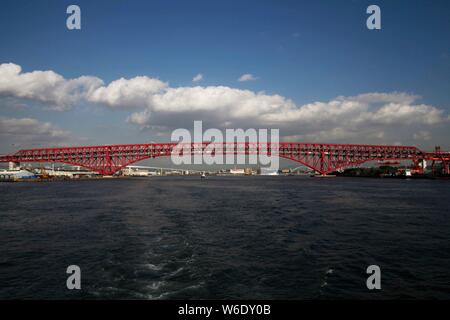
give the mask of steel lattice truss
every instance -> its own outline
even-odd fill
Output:
[[[299,143],[295,142],[265,143],[240,142],[230,143],[215,143],[203,142],[201,143],[191,143],[179,145],[175,143],[162,143],[92,146],[85,146],[20,150],[13,154],[0,156],[0,162],[59,162],[86,168],[104,175],[112,175],[128,165],[149,158],[169,156],[173,154],[182,155],[209,154],[213,156],[222,154],[247,155],[275,155],[298,162],[322,174],[326,174],[336,170],[370,161],[405,160],[417,161],[421,160],[450,161],[450,153],[441,152],[437,153],[423,152],[413,146],[358,145],[350,144]]]

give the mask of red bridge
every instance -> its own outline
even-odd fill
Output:
[[[289,159],[302,164],[322,174],[327,174],[336,170],[370,161],[396,161],[409,160],[417,165],[424,160],[432,162],[433,172],[435,162],[440,162],[442,173],[449,174],[450,152],[441,152],[439,148],[432,152],[424,152],[413,146],[363,145],[284,142],[276,143],[216,143],[204,142],[202,143],[190,143],[183,146],[183,151],[176,150],[177,143],[161,143],[91,146],[84,146],[20,150],[13,154],[0,156],[0,162],[45,162],[50,163],[59,162],[83,167],[104,175],[112,175],[128,165],[149,158],[169,156],[175,151],[177,155],[198,154],[241,154],[278,155],[283,158]]]

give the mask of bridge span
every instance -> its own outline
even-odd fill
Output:
[[[112,175],[128,165],[149,158],[172,156],[173,151],[180,155],[208,154],[215,155],[223,154],[266,155],[274,155],[294,161],[306,166],[322,174],[327,174],[336,170],[370,161],[398,161],[409,160],[418,165],[422,160],[431,161],[433,169],[436,162],[441,162],[442,173],[450,175],[450,152],[443,152],[438,148],[433,152],[424,152],[414,146],[380,145],[310,143],[294,142],[264,143],[241,142],[228,143],[201,142],[184,144],[181,152],[176,147],[178,143],[123,144],[117,145],[81,146],[50,148],[24,149],[11,154],[0,156],[0,162],[34,162],[63,163],[83,167],[104,175]]]

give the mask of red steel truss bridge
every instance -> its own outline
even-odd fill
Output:
[[[148,158],[165,157],[170,156],[174,153],[180,155],[209,154],[213,156],[222,154],[247,155],[274,155],[294,161],[306,166],[324,175],[343,168],[361,164],[370,161],[399,161],[410,160],[416,165],[425,160],[432,162],[433,171],[436,162],[440,162],[442,173],[449,174],[450,152],[442,152],[438,146],[434,152],[424,152],[414,146],[339,144],[309,143],[293,142],[265,143],[240,142],[228,143],[200,142],[183,144],[171,143],[131,144],[92,146],[82,146],[51,148],[43,148],[20,150],[10,155],[0,155],[0,162],[13,162],[17,163],[28,162],[63,163],[83,167],[103,175],[112,175],[128,165]]]

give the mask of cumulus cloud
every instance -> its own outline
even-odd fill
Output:
[[[88,101],[103,104],[112,107],[130,108],[139,107],[144,107],[150,104],[151,100],[154,95],[164,89],[169,85],[157,79],[150,78],[145,76],[139,76],[131,79],[127,79],[121,78],[112,82],[108,85],[99,87],[86,93],[86,97]]]
[[[202,80],[203,80],[203,74],[200,73],[198,74],[194,77],[193,77],[192,81],[194,82],[198,82]]]
[[[141,112],[137,112],[133,113],[127,118],[127,122],[133,123],[139,125],[143,127],[147,127],[149,125],[150,121],[150,111],[147,109]]]
[[[83,76],[73,79],[66,79],[60,75],[52,71],[36,71],[23,73],[20,66],[12,63],[0,64],[0,96],[10,96],[32,100],[47,104],[49,108],[60,111],[67,109],[90,93],[103,83],[101,79],[90,76]]]
[[[388,143],[394,136],[397,140],[399,135],[409,139],[413,132],[449,121],[443,110],[430,105],[415,103],[419,97],[402,93],[372,93],[349,97],[338,97],[329,101],[297,105],[291,100],[279,95],[271,95],[221,86],[211,86],[209,87],[189,87],[169,88],[153,96],[145,110],[134,113],[128,118],[129,122],[145,127],[158,124],[163,124],[170,128],[189,127],[188,123],[196,119],[204,119],[210,127],[254,127],[279,128],[285,136],[296,135],[297,140],[320,141],[381,142]]]
[[[112,108],[130,110],[127,121],[142,128],[158,128],[158,130],[170,130],[181,127],[190,128],[193,120],[203,120],[208,127],[222,128],[226,127],[237,128],[279,128],[282,135],[291,139],[317,141],[341,141],[359,143],[373,142],[412,141],[427,138],[419,132],[431,132],[433,128],[450,121],[449,115],[443,110],[431,105],[417,102],[422,98],[414,94],[402,92],[374,92],[351,96],[339,96],[328,101],[318,101],[300,105],[290,99],[280,95],[239,89],[226,86],[200,86],[172,87],[166,82],[146,76],[140,76],[128,79],[121,78],[105,85],[102,80],[94,77],[82,77],[68,80],[52,71],[37,71],[29,73],[21,73],[20,66],[10,64],[0,65],[0,95],[13,96],[64,105],[80,101],[90,102]],[[56,87],[62,91],[53,92]]]
[[[240,76],[238,80],[240,82],[250,81],[257,80],[257,78],[251,74],[244,74]]]
[[[70,141],[70,133],[48,122],[42,122],[33,118],[10,118],[0,117],[0,140],[3,144],[7,143],[11,146],[24,148],[28,147],[49,146],[57,146],[66,144],[69,139]],[[8,149],[8,146],[3,145],[2,150]]]

